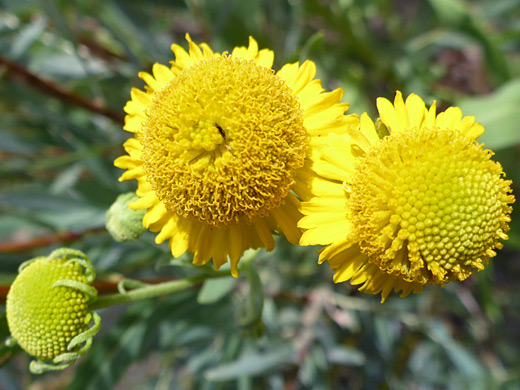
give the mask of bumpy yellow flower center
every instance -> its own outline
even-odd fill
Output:
[[[7,298],[6,309],[10,332],[24,350],[39,359],[44,360],[51,360],[63,353],[68,352],[67,347],[70,341],[89,327],[86,322],[88,307],[88,296],[74,289],[63,286],[52,287],[57,280],[72,280],[87,283],[81,266],[74,263],[67,263],[62,259],[53,259],[51,263],[47,258],[43,257],[36,260],[21,271],[11,287]]]
[[[239,223],[250,223],[256,218],[267,215],[269,211],[281,205],[294,181],[295,171],[303,165],[306,152],[307,135],[303,125],[303,115],[299,104],[291,89],[270,69],[256,65],[254,61],[222,55],[208,60],[203,60],[184,70],[165,87],[154,95],[153,102],[147,111],[147,119],[137,137],[143,146],[142,157],[146,179],[169,210],[180,216],[195,219],[217,227]]]
[[[361,249],[382,270],[390,274],[399,275],[407,281],[428,284],[444,284],[452,280],[464,280],[476,269],[481,270],[496,253],[494,249],[502,246],[497,239],[506,239],[513,197],[510,193],[510,182],[502,179],[503,172],[500,164],[490,160],[492,153],[457,131],[424,129],[396,133],[385,138],[362,158],[356,166],[356,173],[351,183],[345,185],[354,228],[353,238],[358,241]]]

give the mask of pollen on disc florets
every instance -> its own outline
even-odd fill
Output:
[[[7,296],[6,310],[9,327],[11,333],[21,347],[29,354],[43,361],[50,360],[66,352],[70,352],[67,348],[71,340],[79,334],[87,330],[89,325],[88,304],[89,298],[82,292],[66,286],[53,286],[58,280],[68,280],[88,284],[83,267],[77,263],[70,262],[63,258],[55,258],[41,257],[34,260],[21,271],[12,285]]]
[[[254,61],[224,55],[201,61],[184,70],[160,91],[154,94],[153,101],[146,113],[147,119],[137,137],[142,146],[142,156],[146,177],[158,197],[171,212],[219,227],[239,223],[249,223],[281,205],[294,181],[295,171],[302,166],[306,154],[307,134],[303,126],[303,114],[298,101],[287,84],[270,69],[256,65]]]
[[[433,129],[422,129],[398,132],[386,137],[363,157],[356,166],[356,173],[351,183],[345,185],[354,228],[353,238],[357,240],[362,251],[368,255],[370,261],[377,264],[381,270],[390,274],[399,275],[406,281],[427,284],[444,284],[453,280],[464,280],[476,269],[481,270],[496,253],[494,249],[503,247],[498,239],[506,239],[511,210],[510,204],[514,202],[510,187],[511,182],[501,178],[504,174],[500,164],[489,159],[492,153],[457,131]]]

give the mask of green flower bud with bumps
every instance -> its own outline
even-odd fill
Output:
[[[89,259],[80,251],[62,248],[53,252],[47,257],[40,257],[27,261],[20,266],[19,273],[8,293],[6,305],[6,314],[11,335],[25,351],[38,359],[32,362],[30,368],[34,374],[52,370],[59,370],[69,366],[89,349],[92,342],[92,337],[100,330],[100,317],[89,310],[89,306],[97,297],[97,290],[90,285],[95,277],[95,272]],[[88,328],[93,321],[93,326]]]
[[[135,240],[139,238],[145,230],[142,221],[147,210],[136,210],[129,208],[129,203],[130,203],[140,198],[132,192],[120,195],[112,205],[106,214],[106,228],[115,240],[121,242]]]

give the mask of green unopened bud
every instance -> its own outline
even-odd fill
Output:
[[[138,196],[131,192],[119,196],[106,213],[106,228],[115,240],[121,242],[135,240],[139,238],[145,230],[142,221],[147,210],[136,210],[129,208],[128,204],[138,199]]]
[[[27,261],[20,266],[19,274],[13,283],[7,296],[6,313],[10,332],[12,336],[25,351],[39,360],[31,363],[31,371],[38,373],[67,367],[88,350],[94,336],[100,328],[99,316],[89,311],[89,303],[97,298],[97,290],[90,285],[95,277],[95,272],[89,260],[82,252],[70,249],[58,249],[46,257],[40,257]],[[94,326],[89,329],[89,325],[93,320]]]

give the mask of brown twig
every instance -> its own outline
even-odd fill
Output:
[[[97,42],[93,40],[86,36],[81,36],[78,40],[79,43],[87,47],[92,54],[97,57],[102,59],[107,62],[113,62],[113,60],[117,60],[128,61],[127,56],[117,53],[107,48],[102,46]]]
[[[111,119],[121,124],[124,124],[124,116],[117,112],[112,111],[104,106],[95,102],[88,100],[83,97],[72,92],[53,82],[41,78],[33,74],[26,67],[0,56],[0,65],[5,66],[8,70],[10,72],[25,84],[39,90],[43,93],[54,97],[62,101],[67,104],[74,105]]]
[[[40,237],[25,241],[16,242],[8,242],[0,243],[0,252],[9,253],[15,253],[50,245],[58,243],[68,243],[79,239],[86,234],[104,231],[105,227],[97,227],[81,232],[69,232],[61,233]]]

